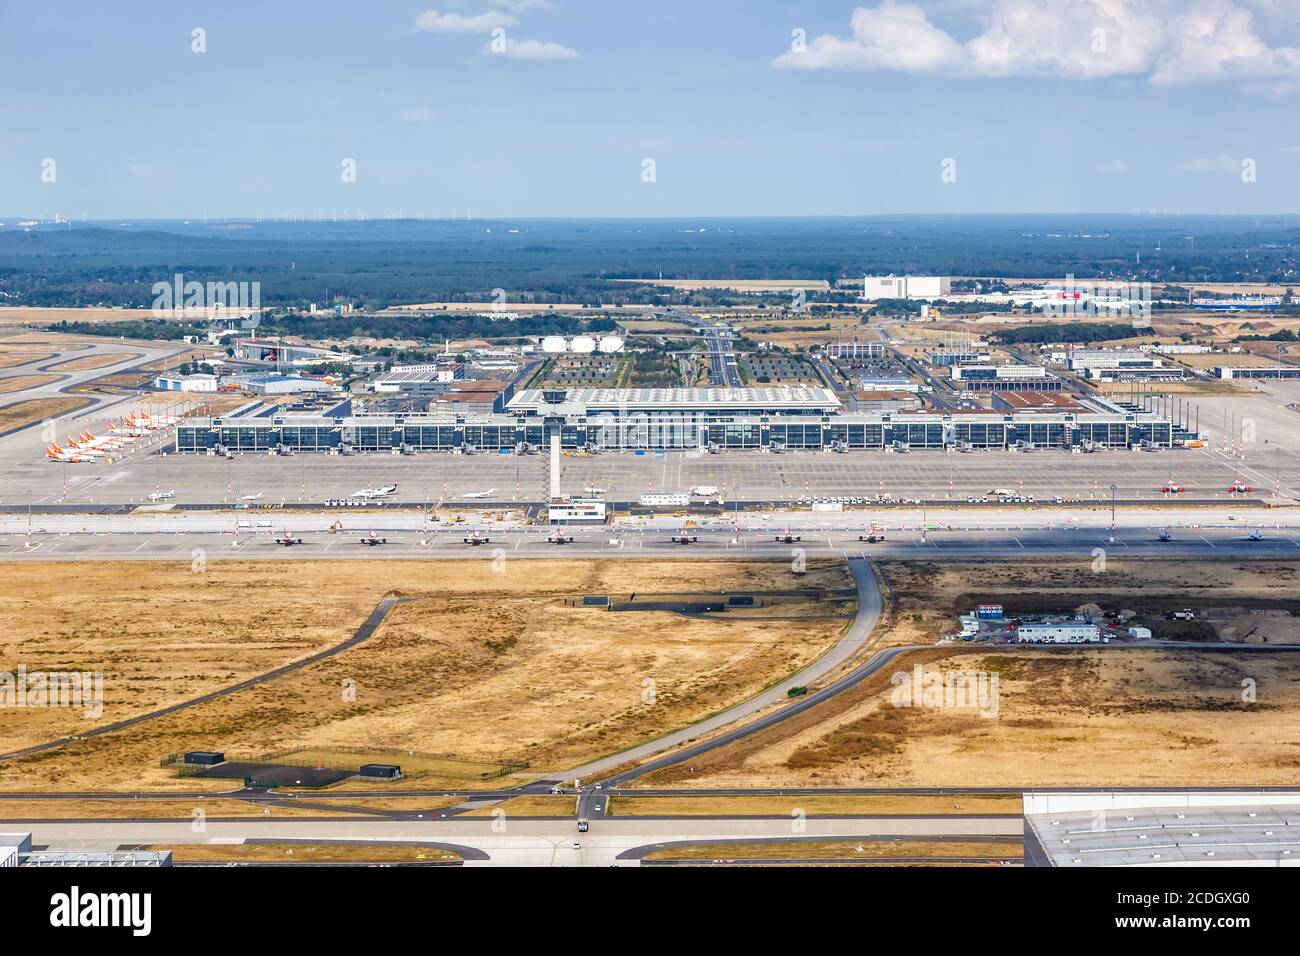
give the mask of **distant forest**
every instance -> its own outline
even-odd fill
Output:
[[[765,297],[720,290],[679,291],[623,279],[679,278],[839,280],[869,274],[933,274],[966,277],[1125,279],[1191,287],[1213,281],[1295,282],[1300,230],[1288,217],[919,216],[717,220],[523,220],[515,222],[424,221],[205,223],[168,222],[0,229],[0,303],[12,305],[151,307],[155,282],[171,282],[176,274],[198,282],[257,282],[261,305],[284,310],[345,302],[366,313],[394,305],[435,301],[494,301],[496,289],[507,302],[572,303],[593,307],[627,304],[748,304],[789,301],[786,295]],[[809,297],[835,300],[837,291]]]

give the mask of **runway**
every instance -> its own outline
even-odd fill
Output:
[[[1109,555],[1135,557],[1300,557],[1300,510],[1220,508],[1173,511],[1149,508],[1117,509],[1112,533],[1110,509],[894,509],[826,513],[767,511],[691,519],[669,516],[618,519],[614,525],[563,529],[574,540],[560,545],[548,541],[555,529],[527,524],[521,513],[500,521],[496,512],[467,513],[460,522],[445,514],[435,523],[426,514],[384,509],[366,513],[253,511],[110,514],[0,514],[0,560],[205,560],[416,559],[475,559],[727,557],[786,559],[837,557],[960,559],[983,557],[1077,556],[1092,561],[1098,549]],[[288,547],[276,543],[286,532],[304,543]],[[388,543],[368,548],[362,542],[372,532]],[[874,534],[885,538],[872,543],[858,539]]]

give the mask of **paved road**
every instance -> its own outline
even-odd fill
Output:
[[[884,818],[716,819],[609,819],[592,822],[590,833],[578,834],[571,817],[552,820],[472,818],[423,821],[255,819],[236,821],[207,821],[204,832],[195,833],[190,820],[142,822],[122,821],[65,822],[33,821],[20,827],[33,833],[33,843],[65,849],[106,850],[126,845],[227,843],[270,839],[294,842],[372,841],[439,844],[461,853],[461,848],[476,851],[466,865],[557,866],[592,866],[639,865],[637,850],[677,843],[716,842],[722,840],[783,840],[796,837],[847,840],[868,840],[886,837],[934,838],[959,836],[1017,838],[1024,832],[1021,817],[962,818],[913,816]]]
[[[566,773],[565,777],[585,778],[600,775],[616,767],[675,747],[716,730],[745,719],[770,707],[787,702],[790,688],[812,685],[866,647],[880,618],[883,601],[875,575],[867,561],[855,559],[848,562],[858,589],[858,608],[855,618],[837,643],[826,653],[792,676],[772,686],[746,701],[686,728],[636,747],[579,766]],[[792,709],[792,705],[782,709],[781,714]]]

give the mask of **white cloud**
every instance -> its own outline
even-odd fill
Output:
[[[516,40],[506,37],[498,41],[490,41],[484,51],[495,56],[501,56],[521,60],[549,61],[577,59],[578,55],[576,51],[559,43],[529,39]]]
[[[1212,157],[1199,157],[1185,161],[1180,167],[1182,171],[1197,173],[1230,172],[1240,168],[1239,160],[1227,152],[1221,152]]]
[[[489,12],[470,16],[452,13],[444,13],[434,10],[427,10],[416,19],[415,28],[420,31],[437,34],[480,33],[489,33],[493,28],[513,26],[518,22],[514,16],[505,13]]]
[[[850,18],[850,36],[823,35],[774,59],[776,67],[811,70],[870,69],[976,77],[1046,76],[1080,79],[1145,75],[1153,84],[1168,85],[1232,80],[1259,92],[1288,92],[1300,78],[1300,46],[1271,46],[1257,33],[1252,6],[1271,11],[1269,0],[992,0],[983,7],[981,33],[963,42],[931,22],[924,8],[914,3],[883,0],[878,7],[857,7]]]
[[[1097,172],[1106,175],[1120,175],[1127,172],[1127,166],[1125,162],[1121,157],[1101,164],[1097,168]]]
[[[417,124],[431,122],[435,117],[435,112],[430,106],[416,106],[400,109],[396,115],[400,122],[411,124]]]

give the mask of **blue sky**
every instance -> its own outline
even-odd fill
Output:
[[[706,216],[1001,212],[1169,212],[1260,213],[1300,211],[1300,2],[1285,0],[941,0],[791,3],[768,0],[478,0],[337,2],[0,0],[0,214],[112,218],[342,214],[524,216]],[[191,51],[194,29],[205,30],[206,52]],[[346,159],[356,160],[356,182],[341,181]],[[54,182],[41,181],[46,159],[54,159]],[[642,181],[645,159],[654,159],[654,182]],[[1242,161],[1253,160],[1254,182],[1243,182]],[[943,182],[944,161],[954,160],[955,182]]]

